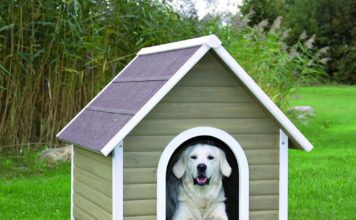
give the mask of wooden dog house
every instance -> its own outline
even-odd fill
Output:
[[[223,47],[219,39],[214,35],[141,49],[132,61],[80,112],[57,134],[58,138],[73,144],[71,202],[71,219],[89,219],[162,220],[166,219],[166,179],[167,167],[172,156],[183,143],[197,137],[210,137],[220,140],[229,147],[238,164],[238,203],[236,209],[240,220],[251,219],[288,219],[288,147],[308,151],[313,148],[310,143]]]

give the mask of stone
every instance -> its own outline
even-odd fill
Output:
[[[70,161],[71,157],[71,146],[69,145],[66,146],[61,148],[52,148],[44,150],[39,156],[40,160],[47,162],[53,163],[60,162]]]
[[[309,106],[295,106],[288,109],[288,112],[296,116],[297,119],[306,119],[315,115],[315,111],[313,107]]]

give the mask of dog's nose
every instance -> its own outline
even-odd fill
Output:
[[[202,172],[206,171],[207,167],[205,164],[198,164],[197,166],[197,170],[201,172]]]

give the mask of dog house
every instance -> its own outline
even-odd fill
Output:
[[[214,140],[223,143],[226,154],[236,162],[233,187],[236,193],[227,196],[235,213],[235,219],[288,219],[288,148],[310,151],[313,147],[309,142],[224,48],[218,38],[214,35],[141,49],[133,60],[79,113],[57,134],[58,138],[73,144],[71,194],[71,219],[86,219],[165,220],[167,213],[166,182],[172,157],[190,140]]]

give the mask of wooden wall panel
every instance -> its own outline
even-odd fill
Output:
[[[171,140],[180,133],[193,127],[208,126],[222,129],[234,137],[240,144],[245,152],[249,164],[250,180],[250,195],[251,219],[273,219],[278,208],[278,193],[279,187],[278,183],[279,173],[279,129],[277,125],[238,80],[217,61],[212,54],[209,54],[198,63],[136,127],[124,140],[124,211],[126,220],[155,219],[156,211],[156,172],[161,153]],[[266,217],[261,218],[265,213]]]
[[[73,189],[74,187],[73,202],[74,206],[73,213],[75,218],[79,220],[94,219],[111,219],[112,215],[112,178],[111,157],[105,157],[99,154],[78,147],[74,147],[74,174]]]

